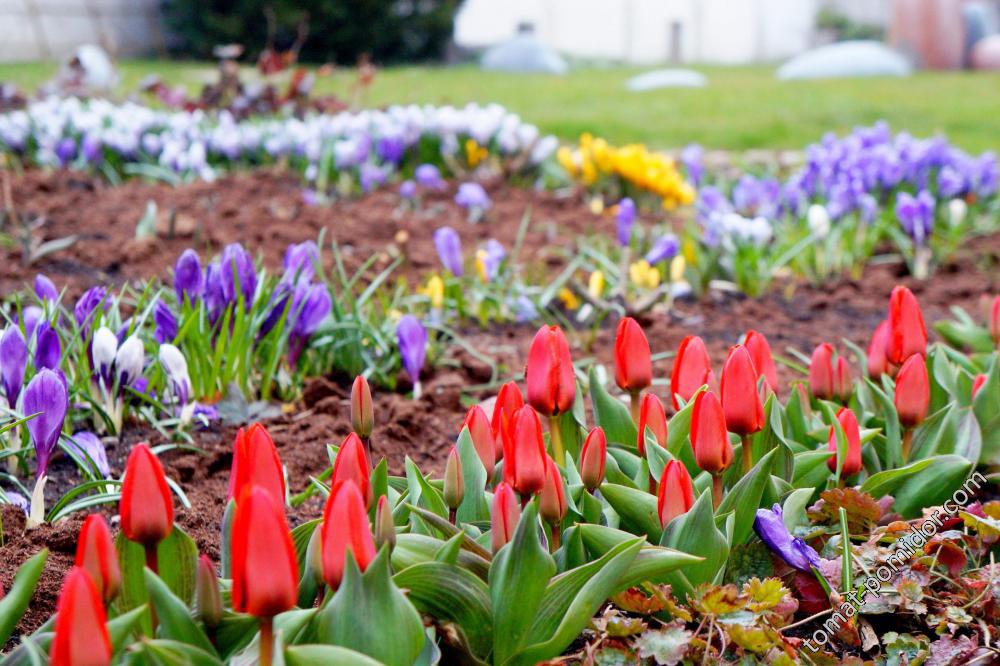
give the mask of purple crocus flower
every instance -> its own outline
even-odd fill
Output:
[[[108,309],[109,305],[105,300],[106,296],[106,290],[100,286],[96,286],[87,290],[80,298],[75,305],[74,310],[74,318],[83,338],[88,337],[89,328],[94,311],[103,303],[103,307],[105,311]]]
[[[488,210],[491,206],[491,201],[485,190],[479,183],[470,182],[460,184],[454,200],[456,204],[470,211],[483,211]]]
[[[290,284],[309,283],[315,275],[315,266],[319,259],[319,250],[317,244],[310,240],[296,244],[290,244],[286,250],[283,261],[284,275],[282,281]]]
[[[487,277],[491,280],[495,278],[499,269],[500,264],[506,255],[506,252],[502,244],[497,239],[489,239],[485,244],[482,251],[483,264]]]
[[[220,261],[220,278],[222,289],[222,293],[227,303],[235,303],[242,294],[245,309],[249,311],[257,286],[257,277],[252,256],[240,243],[233,243],[226,246],[223,250]]]
[[[102,143],[100,139],[90,134],[86,134],[83,139],[80,146],[81,152],[86,162],[92,165],[99,165],[103,158]]]
[[[43,320],[35,330],[35,368],[43,368],[54,369],[58,368],[61,358],[61,343],[58,333],[47,320]]]
[[[8,503],[22,510],[27,515],[29,511],[29,500],[23,495],[14,491],[2,491]]]
[[[399,187],[399,193],[400,197],[407,200],[411,200],[415,198],[417,194],[417,186],[414,180],[409,180],[409,179],[402,182]]]
[[[445,185],[439,170],[435,165],[429,164],[421,164],[414,170],[414,178],[419,185],[424,188],[437,190],[442,189]]]
[[[937,180],[938,186],[938,193],[945,198],[952,198],[957,196],[965,191],[967,186],[964,176],[956,169],[950,166],[945,166],[939,171]]]
[[[772,509],[758,509],[754,520],[753,529],[768,548],[783,559],[788,565],[797,570],[807,573],[811,573],[814,567],[818,569],[821,563],[818,553],[801,539],[792,537],[783,521],[781,505],[775,504]]]
[[[415,387],[419,384],[420,373],[425,359],[428,336],[426,330],[417,318],[412,315],[403,315],[397,325],[397,335],[399,350],[403,366]]]
[[[703,150],[701,146],[697,144],[690,144],[683,149],[680,157],[689,178],[696,187],[700,185],[703,175],[703,167],[702,162]]]
[[[23,326],[25,337],[29,340],[33,335],[38,324],[43,318],[44,314],[41,308],[32,305],[24,308],[22,312]],[[15,317],[15,324],[21,324],[22,322]]]
[[[403,137],[399,135],[382,136],[377,142],[376,147],[376,153],[382,162],[399,163],[404,155],[406,146]]]
[[[178,333],[178,322],[176,317],[164,301],[158,299],[153,309],[153,317],[155,325],[154,334],[154,339],[160,344],[173,341]]]
[[[75,158],[77,151],[77,146],[75,141],[71,138],[64,138],[56,144],[55,153],[60,163],[60,166],[65,166]]]
[[[935,205],[935,200],[927,191],[923,190],[915,197],[907,192],[900,192],[897,196],[895,211],[897,217],[902,227],[918,246],[925,243],[933,228]]]
[[[975,160],[974,170],[976,174],[975,179],[975,186],[976,194],[981,197],[988,197],[996,192],[1000,183],[1000,169],[998,169],[997,156],[991,151],[986,151]]]
[[[10,325],[5,330],[0,340],[0,375],[8,405],[11,409],[15,408],[23,385],[27,360],[28,349],[25,338],[17,325]]]
[[[678,253],[679,247],[679,242],[677,237],[673,234],[666,234],[658,239],[653,245],[647,253],[644,258],[651,265],[672,259]]]
[[[225,307],[227,303],[223,287],[220,267],[218,262],[213,262],[206,267],[205,273],[203,295],[205,303],[210,319],[214,322]]]
[[[46,276],[42,274],[37,274],[34,283],[34,287],[36,295],[42,302],[53,302],[57,301],[59,297],[59,293],[53,282]]]
[[[291,315],[293,319],[289,341],[289,364],[294,367],[306,343],[329,313],[332,306],[331,297],[325,285],[320,284],[308,285],[300,284],[296,289],[293,297]]]
[[[359,169],[359,181],[362,192],[368,193],[375,189],[384,183],[387,177],[386,171],[376,165],[369,163],[363,163]]]
[[[616,233],[619,244],[623,247],[627,247],[631,239],[632,231],[636,217],[636,206],[631,198],[625,197],[619,203],[616,218]]]
[[[38,414],[26,424],[36,455],[36,474],[39,478],[45,475],[50,458],[58,442],[68,407],[68,397],[65,383],[53,370],[41,369],[25,387],[22,412],[26,415]]]
[[[463,272],[463,264],[461,242],[459,235],[452,227],[444,226],[436,230],[433,236],[435,245],[441,262],[444,267],[456,276],[462,276]]]
[[[184,251],[177,259],[174,269],[174,285],[178,303],[182,305],[186,297],[192,304],[201,296],[203,288],[203,281],[201,265],[198,255],[194,250],[189,248]]]
[[[111,472],[104,444],[94,433],[87,431],[81,431],[74,434],[66,443],[68,448],[85,462],[91,461],[99,474],[104,478],[110,478]]]

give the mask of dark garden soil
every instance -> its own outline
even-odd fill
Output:
[[[431,235],[436,227],[449,223],[459,231],[467,249],[493,236],[510,248],[527,207],[532,210],[532,225],[525,244],[525,258],[537,264],[559,265],[572,237],[593,231],[611,232],[612,222],[589,213],[579,199],[497,185],[489,190],[495,204],[487,221],[471,226],[451,200],[451,191],[430,197],[423,212],[400,212],[396,194],[384,191],[321,209],[302,205],[297,181],[272,172],[227,177],[212,185],[196,184],[175,188],[131,182],[117,188],[66,174],[31,172],[13,179],[14,200],[20,213],[45,216],[41,234],[47,240],[77,233],[82,240],[28,269],[21,266],[20,251],[7,249],[0,270],[0,293],[8,295],[43,271],[74,294],[99,282],[118,282],[157,275],[166,278],[177,255],[188,246],[214,250],[229,242],[240,241],[276,270],[287,244],[315,238],[321,229],[350,250],[357,264],[375,252],[384,252],[386,264],[397,249],[405,249],[406,261],[399,270],[414,283],[438,265]],[[991,295],[1000,292],[1000,234],[972,242],[930,280],[922,283],[905,277],[901,265],[871,266],[859,280],[845,279],[817,288],[791,282],[757,300],[715,292],[696,301],[678,302],[671,312],[653,312],[642,321],[654,352],[673,351],[686,334],[702,335],[718,369],[728,348],[750,327],[766,334],[776,355],[785,356],[790,346],[808,353],[818,342],[848,339],[862,346],[885,314],[890,289],[897,283],[907,284],[917,294],[929,323],[949,316],[951,306],[961,306],[982,321]],[[375,391],[375,429],[372,439],[375,457],[388,456],[391,473],[401,473],[407,455],[424,471],[439,474],[468,404],[489,395],[462,390],[490,380],[490,367],[457,346],[447,352],[449,361],[425,380],[425,396],[414,402],[403,395]],[[293,494],[305,489],[309,477],[329,466],[324,444],[339,443],[349,431],[349,384],[331,377],[309,381],[301,399],[281,417],[265,421],[287,468]],[[235,427],[217,426],[192,433],[198,451],[174,450],[163,455],[168,474],[181,483],[192,509],[178,509],[177,519],[205,553],[218,560],[219,527],[227,485]],[[51,552],[43,578],[19,632],[30,632],[51,615],[64,571],[71,564],[81,517],[26,532],[22,513],[10,506],[2,508],[3,541],[0,547],[0,585],[7,590],[17,566],[45,545]],[[479,353],[494,358],[505,377],[521,371],[534,326],[497,326],[486,331],[466,326],[462,335]],[[150,198],[192,229],[182,237],[136,243],[135,225]],[[575,359],[594,358],[607,364],[612,361],[613,322],[609,322],[593,337],[588,329],[570,333]],[[163,442],[157,433],[133,423],[120,441],[109,441],[108,454],[114,476],[120,475],[129,446],[138,441]],[[50,504],[78,479],[68,460],[55,459],[47,494]],[[316,497],[288,513],[293,525],[320,516],[321,503]],[[654,377],[664,382],[669,376],[670,360],[654,363]],[[779,364],[783,384],[802,377]],[[666,403],[667,386],[655,387]]]

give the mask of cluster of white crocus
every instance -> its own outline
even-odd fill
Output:
[[[91,353],[92,365],[98,390],[98,395],[114,425],[115,432],[119,432],[123,421],[126,388],[134,385],[142,375],[145,361],[145,350],[141,339],[135,334],[129,336],[120,345],[116,334],[110,329],[103,326],[95,331],[92,342]]]
[[[337,169],[358,168],[367,163],[391,170],[424,139],[436,139],[443,153],[456,153],[469,138],[505,157],[524,157],[525,164],[538,164],[554,153],[557,143],[554,137],[542,137],[538,129],[498,105],[436,106],[394,106],[381,110],[310,115],[304,118],[284,117],[238,121],[227,112],[215,114],[154,109],[134,102],[114,103],[104,99],[48,98],[31,102],[26,109],[0,114],[0,150],[12,151],[30,162],[46,166],[87,165],[113,158],[120,162],[155,164],[177,173],[208,180],[237,163],[263,163],[286,158],[308,175],[315,175],[328,151]]]

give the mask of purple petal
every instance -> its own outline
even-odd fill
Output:
[[[30,382],[24,392],[22,412],[27,415],[39,414],[26,423],[29,434],[36,452],[36,460],[37,476],[45,475],[50,457],[56,446],[65,418],[68,406],[67,390],[64,381],[53,370],[41,369]]]
[[[48,301],[53,302],[57,301],[59,297],[59,293],[54,284],[48,277],[42,274],[37,274],[35,280],[34,285],[36,296],[42,301]]]
[[[9,325],[5,330],[0,341],[0,375],[8,404],[11,409],[15,408],[23,385],[28,351],[25,339],[19,327],[15,325]]]
[[[428,336],[426,330],[417,318],[412,315],[403,315],[397,325],[397,332],[398,344],[403,366],[413,383],[417,383],[425,359]]]
[[[109,478],[111,474],[104,444],[93,432],[81,431],[76,433],[66,442],[66,446],[86,462],[90,458],[100,475],[105,478]]]
[[[441,262],[444,267],[457,277],[463,274],[461,241],[459,235],[453,228],[445,226],[436,230],[434,234],[434,243],[438,253]]]

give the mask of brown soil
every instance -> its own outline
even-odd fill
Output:
[[[17,251],[8,253],[0,274],[4,294],[22,285],[40,270],[50,275],[59,287],[68,284],[77,292],[99,281],[118,281],[155,275],[166,276],[178,252],[195,242],[215,248],[237,239],[276,268],[287,243],[315,238],[320,229],[345,243],[353,243],[358,260],[390,246],[400,228],[410,233],[404,274],[414,278],[437,265],[430,235],[437,226],[450,223],[461,233],[467,249],[493,235],[510,247],[526,207],[531,205],[534,223],[525,250],[535,260],[559,262],[546,248],[610,222],[600,222],[575,200],[500,186],[491,189],[494,205],[489,222],[470,226],[445,194],[434,199],[437,214],[395,212],[399,197],[386,191],[321,209],[301,206],[296,182],[272,173],[228,177],[214,186],[199,184],[176,188],[132,182],[115,189],[62,174],[30,172],[14,181],[18,209],[46,215],[45,237],[49,239],[76,232],[87,238],[30,270],[21,268]],[[686,334],[703,336],[716,364],[721,364],[727,349],[750,327],[766,334],[777,356],[793,347],[808,353],[818,342],[848,339],[863,346],[885,313],[889,292],[897,282],[912,287],[930,322],[949,316],[949,307],[958,305],[983,320],[989,296],[1000,291],[1000,234],[976,241],[926,283],[902,277],[899,265],[870,266],[859,280],[842,280],[820,288],[793,284],[758,299],[712,294],[697,302],[679,303],[671,313],[653,313],[642,321],[654,352],[673,351]],[[470,399],[488,398],[462,389],[489,380],[488,368],[457,347],[449,352],[455,363],[427,378],[424,397],[415,402],[402,395],[375,392],[376,427],[372,440],[376,456],[387,455],[392,473],[401,473],[406,455],[426,472],[439,473]],[[331,377],[310,381],[296,412],[266,422],[288,471],[293,494],[328,465],[324,444],[337,443],[349,432],[349,387]],[[199,451],[174,451],[163,454],[168,473],[181,483],[193,508],[178,511],[178,522],[194,537],[203,552],[218,558],[218,536],[235,428],[219,426],[193,433]],[[0,548],[0,585],[7,589],[18,565],[46,544],[52,552],[42,582],[19,632],[30,632],[51,614],[63,573],[71,563],[80,517],[25,533],[21,514],[7,506],[2,513],[5,540]],[[149,198],[200,219],[200,237],[160,241],[139,257],[124,248]],[[497,361],[507,376],[522,368],[534,329],[531,325],[463,330],[466,342]],[[607,365],[612,359],[613,328],[611,321],[594,337],[586,330],[570,332],[575,358],[593,357]],[[129,446],[140,440],[161,441],[157,434],[135,424],[108,451],[114,475],[120,474]],[[64,459],[53,462],[49,502],[72,485],[77,474]],[[315,499],[288,513],[293,524],[319,516],[322,508]],[[654,364],[654,377],[663,382],[669,376],[670,360]],[[800,377],[779,363],[784,383]],[[295,210],[285,219],[274,211]],[[667,390],[661,384],[656,391],[665,399]]]

